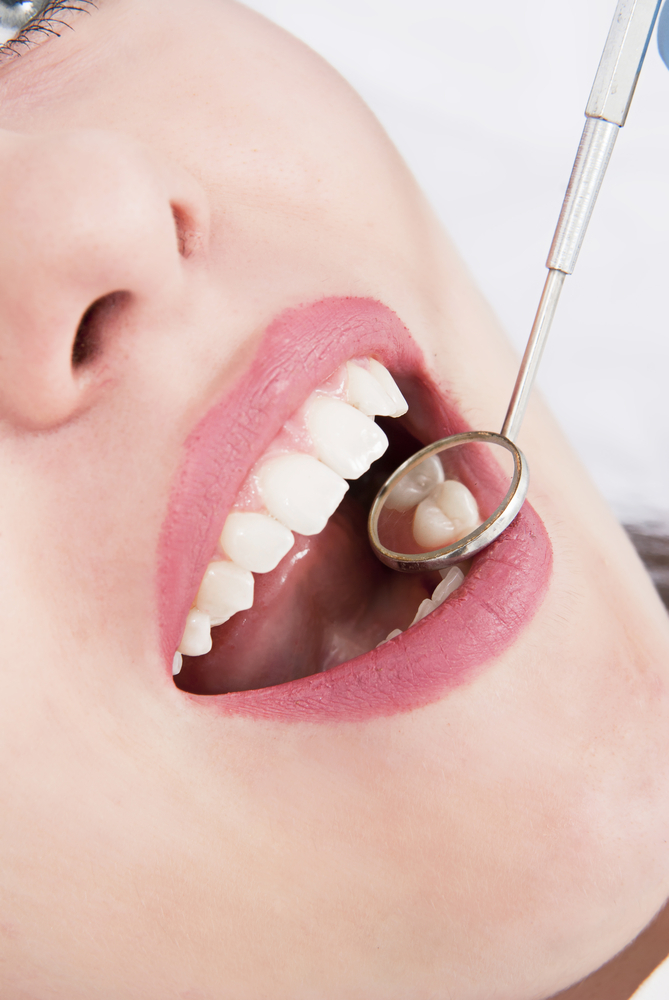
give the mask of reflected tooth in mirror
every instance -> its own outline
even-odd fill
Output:
[[[237,565],[243,569],[257,573],[271,572],[294,545],[294,536],[288,528],[270,516],[261,513],[240,511],[232,511],[227,518],[220,538],[221,546],[226,555]]]
[[[173,676],[178,675],[181,671],[183,663],[182,653],[178,651],[174,654],[172,666],[172,672]]]
[[[179,648],[179,653],[190,656],[199,656],[207,653],[212,649],[211,628],[211,622],[208,614],[194,607],[188,614],[182,639]]]
[[[396,405],[377,379],[369,371],[353,361],[349,361],[346,366],[347,372],[347,402],[367,416],[394,416]]]
[[[392,400],[395,409],[388,416],[397,417],[401,416],[407,412],[409,408],[407,403],[404,397],[391,374],[383,365],[374,358],[369,358],[369,373],[376,378],[384,390]]]
[[[458,532],[463,536],[476,528],[481,522],[476,501],[469,489],[462,483],[456,480],[447,480],[436,488],[432,494],[443,511],[454,523]]]
[[[446,546],[456,540],[456,528],[452,521],[447,517],[433,498],[429,496],[419,504],[415,511],[413,523],[413,532],[416,542],[425,549],[431,550]]]
[[[449,568],[442,580],[435,589],[432,595],[431,599],[436,607],[439,607],[461,584],[464,580],[464,573],[458,566]]]
[[[303,535],[314,535],[323,530],[330,516],[337,508],[348,488],[348,483],[327,466],[310,455],[296,452],[271,459],[261,466],[257,475],[261,493],[266,507],[271,515],[288,528]]]
[[[444,481],[445,476],[441,462],[437,455],[431,455],[403,477],[399,481],[386,498],[385,506],[392,510],[405,511],[417,506],[420,502],[427,498],[435,487]]]
[[[315,395],[308,404],[306,415],[306,423],[319,460],[344,479],[357,479],[369,469],[372,463],[382,456],[388,447],[388,440],[384,432],[369,418],[349,404],[326,395]]]
[[[222,624],[238,612],[253,607],[254,579],[250,572],[232,562],[222,561],[214,561],[208,565],[194,604],[198,610],[207,614],[213,626]]]
[[[424,599],[421,603],[415,616],[411,624],[413,626],[419,622],[433,611],[436,606],[431,599]]]
[[[424,549],[437,549],[448,545],[466,535],[480,524],[479,512],[474,497],[465,485],[455,480],[447,480],[434,488],[428,497],[419,504],[414,514],[413,527],[414,538]]]

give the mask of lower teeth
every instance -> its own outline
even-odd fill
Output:
[[[464,581],[465,575],[461,568],[453,567],[444,571],[442,580],[435,589],[431,597],[422,601],[412,622],[410,628],[419,622],[443,604],[450,596]],[[382,645],[403,634],[401,629],[394,629],[378,646]]]

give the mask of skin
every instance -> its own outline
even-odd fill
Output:
[[[547,597],[516,643],[474,682],[421,710],[364,723],[290,724],[222,716],[195,706],[174,687],[160,652],[156,603],[156,550],[170,490],[189,430],[250,365],[259,335],[283,309],[330,295],[371,296],[393,308],[411,330],[435,379],[453,394],[471,426],[497,428],[515,372],[515,358],[400,160],[371,115],[341,79],[310,51],[248,11],[225,0],[189,0],[188,20],[174,0],[103,0],[95,13],[67,15],[74,27],[0,67],[0,573],[3,668],[0,674],[0,993],[15,1000],[177,1000],[301,1000],[307,998],[518,1000],[551,996],[607,963],[651,922],[669,895],[669,629],[664,611],[626,539],[536,398],[519,441],[532,467],[530,498],[552,538],[554,570]],[[72,368],[72,346],[81,316],[94,300],[127,289],[96,321],[97,351],[85,365]],[[610,996],[602,972],[566,995],[575,998]],[[649,932],[645,973],[662,956]]]

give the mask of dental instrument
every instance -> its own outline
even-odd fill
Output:
[[[619,0],[585,111],[586,121],[547,261],[548,273],[501,432],[472,431],[444,438],[425,447],[402,464],[381,487],[372,505],[368,520],[368,536],[374,552],[383,563],[400,572],[436,571],[466,560],[493,542],[511,524],[523,505],[529,485],[529,471],[526,458],[515,444],[565,279],[573,271],[618,134],[625,123],[662,0]],[[469,476],[469,486],[478,486],[471,453],[476,451],[478,463],[489,461],[485,453],[491,451],[504,460],[508,470],[498,496],[477,498],[484,505],[482,522],[462,537],[427,552],[416,540],[409,521],[416,510],[449,481],[461,481]],[[669,15],[669,2],[663,12],[663,23]],[[441,513],[448,524],[448,507]]]

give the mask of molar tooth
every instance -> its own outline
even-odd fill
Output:
[[[413,527],[414,538],[424,549],[435,549],[443,547],[465,536],[480,524],[479,512],[474,497],[465,485],[455,480],[447,480],[434,488],[428,497],[419,504],[414,514]]]
[[[212,561],[207,567],[195,601],[196,608],[208,615],[213,626],[222,624],[239,611],[251,608],[253,604],[254,580],[251,573],[233,562],[221,561]]]
[[[310,455],[297,452],[290,454],[282,455],[263,464],[258,471],[258,480],[265,505],[271,515],[288,528],[304,535],[318,534],[325,526],[330,516],[337,508],[348,488],[348,484],[330,468]]]
[[[211,626],[209,615],[194,607],[188,614],[183,636],[179,648],[179,652],[185,655],[194,656],[204,655],[212,649],[212,641],[210,632]]]
[[[431,600],[437,608],[459,587],[464,580],[464,573],[459,567],[455,566],[448,570],[440,583],[435,589],[432,595]]]
[[[374,461],[383,455],[388,446],[388,439],[382,430],[369,418],[349,404],[325,395],[315,395],[309,403],[306,414],[306,424],[320,460],[344,479],[356,479],[366,472]]]
[[[173,676],[178,675],[181,671],[183,663],[182,652],[176,651],[173,658],[172,671]]]
[[[404,475],[388,495],[385,501],[385,506],[391,509],[399,511],[406,511],[416,506],[423,500],[428,497],[434,488],[444,481],[444,472],[442,464],[437,455],[432,455],[425,459],[410,472]]]
[[[378,379],[371,372],[350,360],[346,365],[347,375],[347,387],[346,394],[347,402],[368,416],[382,415],[387,416],[393,416],[397,407],[394,401],[382,386]]]
[[[383,365],[374,358],[369,358],[369,371],[379,382],[394,404],[394,411],[387,415],[394,417],[398,417],[406,413],[409,407],[404,397],[391,374]]]
[[[272,571],[294,545],[294,536],[286,526],[268,515],[252,512],[232,511],[227,518],[221,536],[221,546],[226,555],[242,569],[256,573],[266,573]]]

